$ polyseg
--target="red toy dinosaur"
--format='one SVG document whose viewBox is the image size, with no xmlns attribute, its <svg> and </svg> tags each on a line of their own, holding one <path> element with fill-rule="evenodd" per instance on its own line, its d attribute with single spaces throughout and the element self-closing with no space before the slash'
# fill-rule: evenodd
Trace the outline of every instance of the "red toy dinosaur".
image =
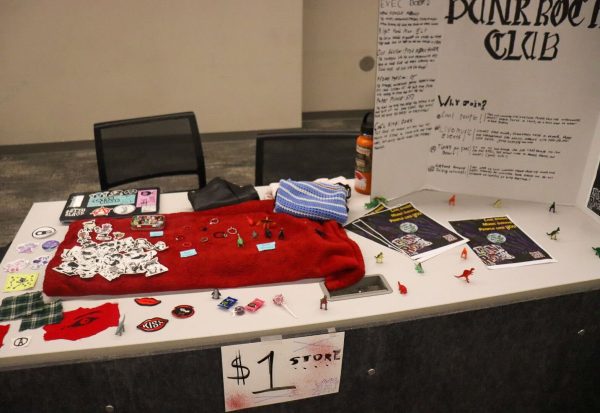
<svg viewBox="0 0 600 413">
<path fill-rule="evenodd" d="M 470 283 L 469 278 L 473 273 L 475 269 L 473 268 L 469 268 L 471 269 L 465 269 L 462 274 L 463 275 L 454 276 L 457 278 L 464 278 L 467 283 Z"/>
</svg>

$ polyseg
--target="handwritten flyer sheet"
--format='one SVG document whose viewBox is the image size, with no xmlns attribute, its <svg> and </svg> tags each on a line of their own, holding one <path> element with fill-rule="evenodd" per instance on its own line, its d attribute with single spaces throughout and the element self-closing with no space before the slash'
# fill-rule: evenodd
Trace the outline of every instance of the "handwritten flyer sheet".
<svg viewBox="0 0 600 413">
<path fill-rule="evenodd" d="M 339 392 L 344 346 L 344 332 L 326 334 L 227 346 L 221 347 L 225 404 L 225 412 L 335 393 Z"/>
<path fill-rule="evenodd" d="M 600 108 L 600 0 L 502 0 L 380 0 L 374 140 L 373 195 L 391 198 L 425 188 L 506 198 L 573 204 L 577 201 L 585 171 L 598 162 L 598 153 L 592 152 L 594 136 L 600 139 L 600 132 L 596 129 Z"/>
<path fill-rule="evenodd" d="M 398 251 L 402 252 L 414 260 L 422 261 L 437 255 L 451 248 L 464 244 L 468 241 L 460 235 L 448 229 L 419 210 L 411 203 L 407 203 L 375 213 L 370 213 L 355 221 L 346 227 L 350 230 Z"/>
<path fill-rule="evenodd" d="M 468 245 L 489 269 L 493 269 L 547 263 L 556 261 L 507 216 L 498 216 L 478 219 L 455 221 L 449 221 L 455 230 L 465 237 L 469 238 Z"/>
</svg>

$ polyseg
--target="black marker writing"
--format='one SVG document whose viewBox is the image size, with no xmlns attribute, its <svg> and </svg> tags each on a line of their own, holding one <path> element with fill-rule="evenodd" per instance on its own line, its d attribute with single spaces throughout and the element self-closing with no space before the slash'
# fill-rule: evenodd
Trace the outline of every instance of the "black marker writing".
<svg viewBox="0 0 600 413">
<path fill-rule="evenodd" d="M 239 351 L 237 357 L 232 361 L 231 366 L 236 369 L 236 376 L 232 377 L 228 377 L 228 378 L 237 380 L 237 384 L 239 385 L 241 380 L 243 385 L 245 385 L 245 379 L 249 378 L 250 372 L 249 368 L 243 365 L 241 359 L 241 355 Z"/>
<path fill-rule="evenodd" d="M 295 389 L 297 386 L 290 386 L 274 387 L 273 382 L 273 369 L 274 355 L 274 351 L 270 351 L 265 357 L 257 362 L 259 364 L 266 360 L 269 360 L 269 374 L 270 384 L 269 388 L 263 390 L 257 391 L 253 391 L 253 394 L 258 394 L 266 392 L 281 390 L 291 389 Z"/>
<path fill-rule="evenodd" d="M 480 100 L 472 99 L 456 98 L 450 95 L 444 98 L 439 95 L 437 95 L 438 102 L 441 107 L 465 107 L 480 108 L 483 112 L 487 104 L 487 99 Z"/>
<path fill-rule="evenodd" d="M 512 26 L 555 27 L 566 25 L 573 27 L 580 27 L 586 20 L 586 16 L 590 16 L 587 28 L 597 28 L 600 11 L 600 0 L 591 1 L 585 0 L 537 0 L 537 8 L 531 0 L 449 0 L 448 13 L 445 17 L 448 24 L 454 24 L 459 20 L 465 18 L 474 24 Z M 487 34 L 484 40 L 484 48 L 494 60 L 532 60 L 547 61 L 554 60 L 558 54 L 559 34 L 545 31 L 541 32 L 530 30 L 522 33 L 515 30 L 502 31 L 495 28 Z"/>
</svg>

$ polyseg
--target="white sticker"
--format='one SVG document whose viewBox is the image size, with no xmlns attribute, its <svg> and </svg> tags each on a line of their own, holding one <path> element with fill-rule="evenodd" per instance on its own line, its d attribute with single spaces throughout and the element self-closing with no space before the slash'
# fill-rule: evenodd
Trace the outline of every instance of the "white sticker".
<svg viewBox="0 0 600 413">
<path fill-rule="evenodd" d="M 81 207 L 82 204 L 84 199 L 84 195 L 77 195 L 72 198 L 70 203 L 69 208 L 72 208 Z"/>
<path fill-rule="evenodd" d="M 144 213 L 148 213 L 157 212 L 156 205 L 144 205 L 142 206 L 141 207 L 141 212 Z"/>
<path fill-rule="evenodd" d="M 20 336 L 13 339 L 12 339 L 11 343 L 11 347 L 16 349 L 23 348 L 28 346 L 31 340 L 31 336 Z"/>
</svg>

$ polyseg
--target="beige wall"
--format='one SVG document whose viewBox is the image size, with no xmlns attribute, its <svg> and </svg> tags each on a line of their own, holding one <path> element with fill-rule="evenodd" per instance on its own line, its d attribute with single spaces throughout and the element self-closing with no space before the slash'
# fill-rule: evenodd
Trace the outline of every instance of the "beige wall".
<svg viewBox="0 0 600 413">
<path fill-rule="evenodd" d="M 92 126 L 95 122 L 191 110 L 196 113 L 201 133 L 300 127 L 302 112 L 363 109 L 374 106 L 375 70 L 364 72 L 357 66 L 362 56 L 376 56 L 378 0 L 123 0 L 0 0 L 0 145 L 92 139 Z"/>
<path fill-rule="evenodd" d="M 0 0 L 0 144 L 30 143 L 92 139 L 92 123 L 102 121 L 191 110 L 196 113 L 201 132 L 212 132 L 297 127 L 301 121 L 302 0 Z"/>
<path fill-rule="evenodd" d="M 361 109 L 374 107 L 375 85 L 375 69 L 365 73 L 359 67 L 359 61 L 365 56 L 376 58 L 378 10 L 378 0 L 304 0 L 303 39 L 303 101 L 302 108 L 304 112 Z"/>
</svg>

